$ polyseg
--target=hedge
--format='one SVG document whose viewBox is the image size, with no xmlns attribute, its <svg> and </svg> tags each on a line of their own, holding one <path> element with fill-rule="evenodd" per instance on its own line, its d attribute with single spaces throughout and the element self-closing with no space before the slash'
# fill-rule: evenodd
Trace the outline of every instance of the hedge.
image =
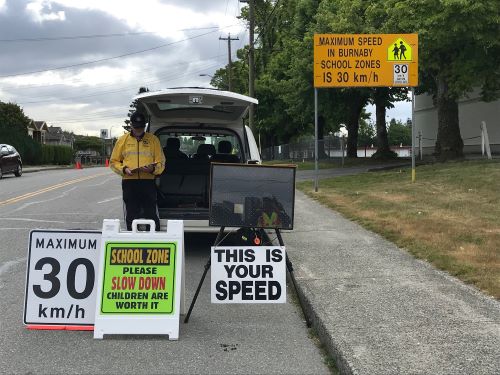
<svg viewBox="0 0 500 375">
<path fill-rule="evenodd" d="M 24 136 L 15 133 L 5 134 L 5 133 L 0 136 L 0 143 L 12 145 L 20 154 L 24 165 L 38 165 L 42 164 L 57 165 L 67 165 L 73 163 L 73 150 L 70 146 L 56 145 L 42 145 L 28 136 Z"/>
<path fill-rule="evenodd" d="M 42 145 L 41 150 L 41 164 L 62 165 L 67 165 L 73 163 L 73 151 L 71 147 L 59 145 Z"/>
</svg>

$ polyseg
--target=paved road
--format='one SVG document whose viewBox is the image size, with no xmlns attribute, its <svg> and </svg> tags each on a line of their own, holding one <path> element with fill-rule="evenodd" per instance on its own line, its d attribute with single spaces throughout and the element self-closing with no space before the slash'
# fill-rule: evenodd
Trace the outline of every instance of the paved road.
<svg viewBox="0 0 500 375">
<path fill-rule="evenodd" d="M 80 170 L 71 169 L 28 173 L 19 178 L 8 176 L 0 181 L 0 294 L 2 298 L 0 305 L 0 372 L 5 373 L 248 373 L 316 374 L 329 373 L 319 350 L 308 336 L 308 332 L 296 304 L 290 302 L 283 305 L 211 305 L 209 299 L 209 277 L 205 282 L 189 323 L 181 325 L 180 339 L 176 343 L 154 337 L 113 338 L 93 341 L 91 332 L 28 331 L 22 324 L 26 258 L 29 230 L 34 228 L 53 229 L 100 229 L 103 218 L 120 218 L 122 214 L 119 178 L 104 167 Z M 187 302 L 191 301 L 194 291 L 203 271 L 213 237 L 191 237 L 186 240 L 187 258 Z"/>
</svg>

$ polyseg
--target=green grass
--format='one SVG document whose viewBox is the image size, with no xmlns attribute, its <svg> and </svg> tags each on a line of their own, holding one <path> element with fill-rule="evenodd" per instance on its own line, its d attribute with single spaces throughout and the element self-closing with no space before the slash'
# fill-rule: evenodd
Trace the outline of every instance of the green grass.
<svg viewBox="0 0 500 375">
<path fill-rule="evenodd" d="M 304 161 L 296 160 L 274 160 L 272 161 L 264 161 L 263 164 L 266 165 L 277 165 L 284 164 L 289 165 L 291 164 L 296 165 L 298 170 L 315 170 L 315 162 L 308 160 Z M 369 158 L 344 158 L 344 167 L 369 166 L 381 165 L 382 161 Z M 342 162 L 340 158 L 334 158 L 336 159 L 320 160 L 318 163 L 318 168 L 323 169 L 342 168 Z M 402 164 L 411 162 L 410 160 L 405 158 L 395 159 L 393 162 Z"/>
<path fill-rule="evenodd" d="M 416 183 L 411 183 L 411 170 L 406 168 L 341 177 L 319 181 L 319 192 L 312 191 L 310 181 L 297 184 L 299 188 L 315 199 L 338 211 L 369 229 L 382 235 L 419 258 L 424 259 L 464 281 L 472 284 L 498 299 L 500 295 L 500 163 L 495 161 L 466 161 L 422 166 L 417 168 Z"/>
</svg>

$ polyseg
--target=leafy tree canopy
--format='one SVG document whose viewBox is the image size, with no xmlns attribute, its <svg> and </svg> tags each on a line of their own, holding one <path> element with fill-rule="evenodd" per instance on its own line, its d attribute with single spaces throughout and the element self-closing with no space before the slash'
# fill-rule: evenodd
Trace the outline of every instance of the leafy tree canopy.
<svg viewBox="0 0 500 375">
<path fill-rule="evenodd" d="M 402 144 L 403 146 L 407 146 L 412 144 L 411 139 L 411 125 L 402 122 L 393 118 L 389 123 L 388 132 L 389 143 L 393 146 L 397 145 L 398 146 Z"/>
<path fill-rule="evenodd" d="M 13 103 L 8 103 L 0 102 L 0 135 L 14 132 L 21 135 L 27 135 L 27 129 L 31 121 L 24 113 L 22 108 L 18 105 Z"/>
<path fill-rule="evenodd" d="M 93 136 L 75 135 L 74 148 L 75 151 L 84 151 L 91 150 L 99 152 L 103 152 L 104 142 L 101 138 Z"/>
</svg>

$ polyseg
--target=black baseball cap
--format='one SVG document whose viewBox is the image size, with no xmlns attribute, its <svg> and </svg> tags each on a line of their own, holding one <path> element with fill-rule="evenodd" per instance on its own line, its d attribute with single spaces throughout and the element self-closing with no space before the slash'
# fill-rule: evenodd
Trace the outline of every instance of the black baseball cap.
<svg viewBox="0 0 500 375">
<path fill-rule="evenodd" d="M 136 111 L 130 116 L 130 123 L 133 128 L 145 128 L 146 124 L 146 118 L 144 114 L 140 112 Z"/>
</svg>

